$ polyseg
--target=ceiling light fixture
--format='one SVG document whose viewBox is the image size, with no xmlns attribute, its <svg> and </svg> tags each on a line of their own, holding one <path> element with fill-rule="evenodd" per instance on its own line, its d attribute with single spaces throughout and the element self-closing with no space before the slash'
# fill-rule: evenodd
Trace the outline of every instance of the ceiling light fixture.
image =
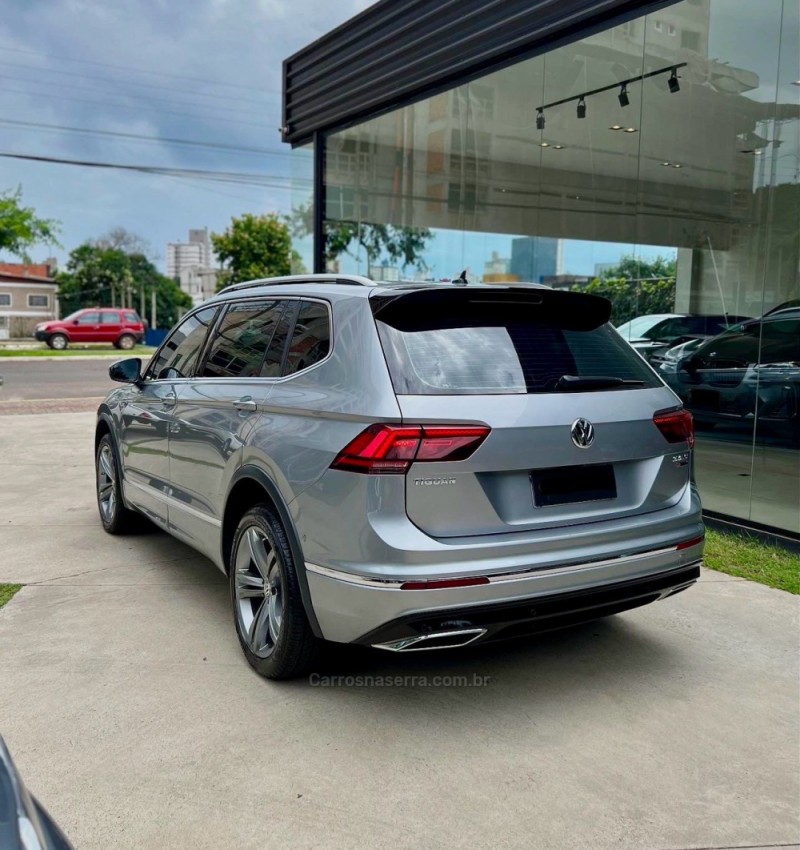
<svg viewBox="0 0 800 850">
<path fill-rule="evenodd" d="M 560 144 L 557 144 L 553 146 L 555 150 L 560 150 L 564 149 L 565 146 Z"/>
<path fill-rule="evenodd" d="M 677 72 L 677 68 L 673 68 L 670 76 L 668 79 L 668 85 L 670 93 L 676 93 L 680 91 L 680 85 L 678 76 Z"/>
<path fill-rule="evenodd" d="M 614 131 L 618 131 L 623 129 L 623 126 L 618 124 L 614 124 L 609 127 L 610 130 Z"/>
<path fill-rule="evenodd" d="M 585 119 L 587 110 L 584 97 L 580 97 L 578 101 L 577 107 L 576 111 L 578 119 Z"/>
<path fill-rule="evenodd" d="M 682 165 L 678 163 L 672 165 L 672 167 L 677 169 L 682 168 Z"/>
<path fill-rule="evenodd" d="M 537 110 L 536 122 L 536 126 L 537 130 L 543 130 L 545 127 L 545 118 L 543 110 L 541 108 Z"/>
<path fill-rule="evenodd" d="M 672 164 L 668 161 L 665 161 L 661 163 L 661 166 L 666 167 L 668 167 Z"/>
<path fill-rule="evenodd" d="M 623 83 L 618 97 L 619 102 L 621 107 L 627 107 L 630 103 L 627 91 L 627 84 Z"/>
<path fill-rule="evenodd" d="M 550 145 L 550 143 L 544 141 L 540 143 L 540 147 L 545 148 L 549 147 Z"/>
<path fill-rule="evenodd" d="M 638 132 L 638 129 L 633 127 L 628 127 L 624 129 L 625 134 L 626 133 L 634 133 Z"/>
</svg>

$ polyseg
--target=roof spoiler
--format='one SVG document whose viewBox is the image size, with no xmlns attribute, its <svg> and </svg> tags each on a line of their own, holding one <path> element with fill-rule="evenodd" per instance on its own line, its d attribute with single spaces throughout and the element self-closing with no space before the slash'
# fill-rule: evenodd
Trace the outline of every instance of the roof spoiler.
<svg viewBox="0 0 800 850">
<path fill-rule="evenodd" d="M 589 331 L 606 324 L 610 319 L 612 304 L 606 298 L 585 293 L 567 292 L 542 288 L 498 287 L 489 289 L 471 289 L 467 288 L 414 290 L 403 293 L 375 293 L 370 300 L 375 318 L 401 331 L 414 331 L 464 326 L 465 322 L 473 326 L 477 321 L 484 326 L 506 325 L 509 321 L 547 323 L 566 330 Z"/>
</svg>

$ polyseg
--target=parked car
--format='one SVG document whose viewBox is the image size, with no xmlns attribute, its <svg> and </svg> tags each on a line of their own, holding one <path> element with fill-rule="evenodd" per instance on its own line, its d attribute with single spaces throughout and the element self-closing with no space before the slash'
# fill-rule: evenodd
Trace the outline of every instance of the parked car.
<svg viewBox="0 0 800 850">
<path fill-rule="evenodd" d="M 308 671 L 321 641 L 360 644 L 398 652 L 454 647 L 562 627 L 659 600 L 688 587 L 698 578 L 704 536 L 699 497 L 691 478 L 692 420 L 675 396 L 609 325 L 610 303 L 597 296 L 530 287 L 377 284 L 365 278 L 322 275 L 259 281 L 230 287 L 183 318 L 145 368 L 137 357 L 112 365 L 110 377 L 123 383 L 99 407 L 96 434 L 97 498 L 102 525 L 111 534 L 123 533 L 142 515 L 206 555 L 228 576 L 236 632 L 247 661 L 263 676 L 285 679 Z"/>
<path fill-rule="evenodd" d="M 750 430 L 757 415 L 760 425 L 779 431 L 784 435 L 800 442 L 800 308 L 779 310 L 760 319 L 747 321 L 679 356 L 666 359 L 660 365 L 660 374 L 681 397 L 692 412 L 699 427 L 710 428 L 722 423 L 744 424 Z"/>
<path fill-rule="evenodd" d="M 26 787 L 1 736 L 0 739 L 0 847 L 4 850 L 73 850 L 73 846 L 45 809 Z"/>
<path fill-rule="evenodd" d="M 722 314 L 701 316 L 681 314 L 640 317 L 622 325 L 618 330 L 645 359 L 652 363 L 657 360 L 672 347 L 680 343 L 698 339 L 707 339 L 717 335 L 729 327 L 748 318 Z"/>
<path fill-rule="evenodd" d="M 112 343 L 119 349 L 130 350 L 143 341 L 145 333 L 145 326 L 135 310 L 120 308 L 89 308 L 79 310 L 62 319 L 37 324 L 35 328 L 35 339 L 46 342 L 54 350 L 63 350 L 71 343 Z"/>
</svg>

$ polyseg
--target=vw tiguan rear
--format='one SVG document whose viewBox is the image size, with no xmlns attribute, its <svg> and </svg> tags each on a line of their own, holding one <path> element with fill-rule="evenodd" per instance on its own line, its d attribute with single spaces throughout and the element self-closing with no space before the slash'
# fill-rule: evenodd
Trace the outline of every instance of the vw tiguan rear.
<svg viewBox="0 0 800 850">
<path fill-rule="evenodd" d="M 535 633 L 619 612 L 667 597 L 690 586 L 698 577 L 704 537 L 700 505 L 692 477 L 693 425 L 678 399 L 608 323 L 611 305 L 600 297 L 527 286 L 378 285 L 364 278 L 311 276 L 235 285 L 185 318 L 143 372 L 136 360 L 115 364 L 110 374 L 128 385 L 112 393 L 100 409 L 97 434 L 98 504 L 105 529 L 121 532 L 140 512 L 208 556 L 229 575 L 236 630 L 245 655 L 256 671 L 274 679 L 307 673 L 322 641 L 361 644 L 398 652 L 454 647 Z"/>
</svg>

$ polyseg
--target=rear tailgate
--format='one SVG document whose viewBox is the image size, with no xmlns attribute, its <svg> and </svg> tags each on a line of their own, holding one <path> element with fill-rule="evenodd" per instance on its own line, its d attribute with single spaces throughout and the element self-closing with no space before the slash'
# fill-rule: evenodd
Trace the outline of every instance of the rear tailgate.
<svg viewBox="0 0 800 850">
<path fill-rule="evenodd" d="M 690 469 L 687 439 L 670 442 L 654 422 L 654 412 L 676 407 L 677 399 L 607 324 L 608 303 L 595 297 L 533 289 L 419 290 L 380 304 L 374 312 L 405 424 L 487 424 L 492 431 L 469 458 L 461 461 L 413 463 L 406 477 L 406 508 L 409 518 L 425 532 L 439 539 L 581 524 L 656 511 L 676 504 L 689 481 Z"/>
</svg>

